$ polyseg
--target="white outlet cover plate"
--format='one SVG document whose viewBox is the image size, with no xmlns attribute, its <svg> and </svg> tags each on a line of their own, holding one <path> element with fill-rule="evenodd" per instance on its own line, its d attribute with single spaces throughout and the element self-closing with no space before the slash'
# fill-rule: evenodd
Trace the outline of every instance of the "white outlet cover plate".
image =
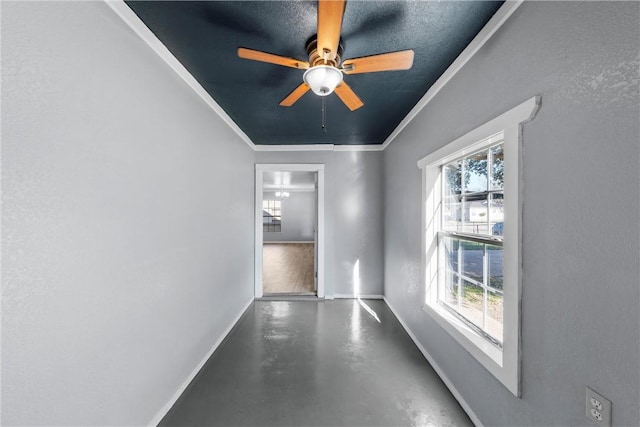
<svg viewBox="0 0 640 427">
<path fill-rule="evenodd" d="M 611 412 L 612 405 L 610 401 L 604 397 L 588 387 L 586 389 L 586 409 L 585 416 L 598 426 L 611 427 Z"/>
</svg>

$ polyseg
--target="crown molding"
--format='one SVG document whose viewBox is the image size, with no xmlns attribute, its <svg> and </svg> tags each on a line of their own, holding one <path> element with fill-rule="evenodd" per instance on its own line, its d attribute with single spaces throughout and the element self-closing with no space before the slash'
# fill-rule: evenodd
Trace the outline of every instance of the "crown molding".
<svg viewBox="0 0 640 427">
<path fill-rule="evenodd" d="M 353 152 L 356 151 L 382 151 L 382 146 L 377 144 L 375 145 L 346 145 L 324 144 L 299 144 L 295 145 L 255 145 L 255 151 L 267 151 L 271 152 L 280 151 L 326 151 Z"/>
<path fill-rule="evenodd" d="M 265 151 L 269 152 L 284 151 L 334 151 L 334 144 L 298 144 L 296 145 L 255 145 L 255 151 Z"/>
<path fill-rule="evenodd" d="M 334 151 L 347 151 L 345 152 L 354 151 L 382 151 L 383 149 L 382 144 L 372 144 L 368 145 L 334 145 Z"/>
<path fill-rule="evenodd" d="M 509 18 L 525 0 L 507 0 L 500 8 L 483 28 L 442 75 L 429 89 L 421 99 L 405 117 L 385 141 L 380 149 L 385 150 L 391 143 L 401 132 L 446 85 L 464 66 Z"/>
<path fill-rule="evenodd" d="M 193 76 L 177 59 L 169 50 L 144 23 L 123 0 L 104 0 L 107 5 L 145 42 L 151 47 L 153 51 L 173 69 L 178 75 L 238 136 L 254 150 L 256 149 L 255 145 L 251 140 L 207 92 Z"/>
</svg>

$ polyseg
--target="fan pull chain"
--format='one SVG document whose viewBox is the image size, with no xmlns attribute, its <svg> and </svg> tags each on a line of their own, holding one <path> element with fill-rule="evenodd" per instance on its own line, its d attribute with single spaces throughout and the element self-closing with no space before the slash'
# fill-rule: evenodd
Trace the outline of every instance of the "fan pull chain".
<svg viewBox="0 0 640 427">
<path fill-rule="evenodd" d="M 325 98 L 327 98 L 323 96 L 322 98 L 321 96 L 322 108 L 322 128 L 326 134 L 327 131 L 326 128 L 326 111 Z"/>
</svg>

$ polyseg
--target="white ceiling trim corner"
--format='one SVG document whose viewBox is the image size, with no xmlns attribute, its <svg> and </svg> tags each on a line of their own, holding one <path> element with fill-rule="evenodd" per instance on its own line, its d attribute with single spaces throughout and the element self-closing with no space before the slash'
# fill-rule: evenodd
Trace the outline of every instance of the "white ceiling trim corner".
<svg viewBox="0 0 640 427">
<path fill-rule="evenodd" d="M 421 99 L 400 123 L 385 141 L 382 145 L 382 150 L 386 149 L 391 143 L 401 132 L 419 113 L 446 85 L 498 30 L 525 0 L 507 0 L 477 35 L 461 53 L 442 75 L 430 88 Z"/>
<path fill-rule="evenodd" d="M 195 79 L 192 75 L 177 59 L 169 50 L 143 22 L 123 0 L 103 0 L 136 34 L 151 47 L 154 52 L 172 68 L 203 101 L 251 148 L 255 150 L 256 146 L 251 140 Z"/>
<path fill-rule="evenodd" d="M 346 152 L 350 152 L 357 151 L 355 152 L 372 151 L 383 151 L 383 148 L 381 144 L 371 144 L 367 145 L 334 145 L 334 151 Z"/>
<path fill-rule="evenodd" d="M 309 145 L 300 144 L 298 145 L 256 145 L 254 149 L 257 151 L 279 152 L 282 151 L 334 151 L 334 144 L 307 144 Z"/>
<path fill-rule="evenodd" d="M 508 19 L 525 0 L 507 0 L 478 34 L 426 93 L 381 145 L 340 145 L 328 144 L 298 145 L 256 145 L 204 89 L 197 81 L 131 9 L 121 0 L 103 0 L 129 27 L 151 47 L 153 51 L 157 54 L 200 96 L 244 142 L 255 151 L 383 151 L 419 113 L 445 86 L 479 50 Z"/>
</svg>

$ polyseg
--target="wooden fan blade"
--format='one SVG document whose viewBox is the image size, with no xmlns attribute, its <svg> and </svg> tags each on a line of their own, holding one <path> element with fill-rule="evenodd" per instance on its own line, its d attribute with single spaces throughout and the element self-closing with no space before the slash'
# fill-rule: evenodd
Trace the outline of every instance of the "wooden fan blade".
<svg viewBox="0 0 640 427">
<path fill-rule="evenodd" d="M 331 60 L 335 60 L 338 50 L 342 20 L 345 7 L 345 0 L 318 0 L 317 33 L 317 47 L 320 57 Z M 323 52 L 329 52 L 327 57 L 324 56 Z"/>
<path fill-rule="evenodd" d="M 281 101 L 279 105 L 287 107 L 292 106 L 298 100 L 310 89 L 308 85 L 304 82 L 295 89 L 286 97 Z"/>
<path fill-rule="evenodd" d="M 308 62 L 299 60 L 294 58 L 289 58 L 260 51 L 244 48 L 238 48 L 237 52 L 239 57 L 245 59 L 269 63 L 299 69 L 305 69 L 309 68 Z"/>
<path fill-rule="evenodd" d="M 364 104 L 361 100 L 350 87 L 343 81 L 340 85 L 335 88 L 335 92 L 345 105 L 352 111 L 353 111 L 363 106 Z"/>
<path fill-rule="evenodd" d="M 406 50 L 402 51 L 381 54 L 352 59 L 343 61 L 342 67 L 345 74 L 353 74 L 374 72 L 400 70 L 406 70 L 412 67 L 414 56 L 414 50 Z"/>
</svg>

